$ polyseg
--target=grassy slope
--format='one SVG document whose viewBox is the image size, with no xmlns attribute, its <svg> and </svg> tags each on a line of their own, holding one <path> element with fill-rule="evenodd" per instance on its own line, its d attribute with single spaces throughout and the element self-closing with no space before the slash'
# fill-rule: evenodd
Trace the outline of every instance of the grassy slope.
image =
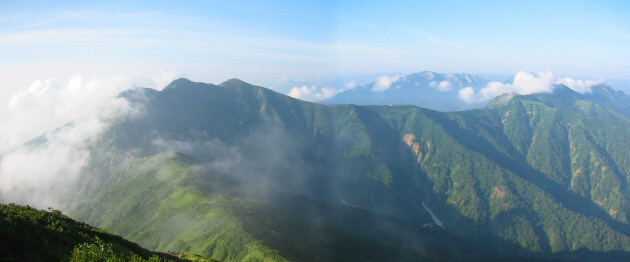
<svg viewBox="0 0 630 262">
<path fill-rule="evenodd" d="M 202 192 L 192 184 L 194 177 L 182 160 L 176 156 L 159 155 L 151 158 L 132 162 L 127 168 L 134 172 L 120 174 L 130 176 L 128 179 L 120 179 L 102 192 L 90 203 L 74 216 L 83 221 L 87 221 L 121 234 L 152 249 L 169 250 L 192 254 L 206 255 L 222 261 L 256 261 L 264 259 L 283 260 L 279 255 L 261 244 L 245 232 L 230 210 L 232 206 L 239 206 L 234 200 L 226 199 L 220 196 L 215 197 L 209 192 Z"/>
<path fill-rule="evenodd" d="M 69 261 L 73 250 L 78 244 L 87 243 L 95 243 L 96 237 L 107 243 L 111 243 L 114 251 L 119 254 L 127 257 L 132 254 L 147 258 L 153 256 L 151 252 L 142 248 L 136 244 L 102 230 L 71 219 L 55 210 L 49 211 L 38 210 L 30 207 L 11 204 L 2 204 L 0 208 L 0 261 Z"/>
<path fill-rule="evenodd" d="M 121 234 L 152 249 L 169 250 L 207 256 L 224 261 L 282 261 L 288 258 L 302 261 L 343 260 L 410 260 L 422 259 L 437 261 L 463 260 L 465 252 L 469 254 L 468 259 L 474 259 L 477 254 L 451 236 L 438 229 L 430 227 L 414 229 L 395 219 L 378 216 L 365 210 L 339 205 L 331 205 L 292 195 L 275 195 L 263 202 L 227 195 L 202 186 L 199 175 L 194 172 L 182 155 L 159 155 L 148 159 L 130 160 L 129 170 L 135 170 L 128 179 L 119 180 L 100 193 L 96 199 L 76 213 L 76 217 Z"/>
</svg>

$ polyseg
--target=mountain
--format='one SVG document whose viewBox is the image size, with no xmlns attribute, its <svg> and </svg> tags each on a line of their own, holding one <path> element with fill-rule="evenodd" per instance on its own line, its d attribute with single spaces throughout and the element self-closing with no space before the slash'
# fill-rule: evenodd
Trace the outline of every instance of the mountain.
<svg viewBox="0 0 630 262">
<path fill-rule="evenodd" d="M 42 211 L 31 207 L 12 204 L 1 204 L 0 209 L 0 232 L 2 236 L 0 240 L 0 256 L 3 261 L 95 261 L 95 259 L 111 261 L 180 261 L 177 256 L 149 251 L 120 237 L 71 219 L 56 210 Z"/>
<path fill-rule="evenodd" d="M 626 260 L 630 258 L 630 200 L 629 179 L 630 117 L 627 113 L 627 96 L 604 86 L 586 94 L 579 94 L 564 86 L 558 86 L 553 93 L 526 95 L 506 94 L 496 98 L 484 108 L 458 112 L 440 112 L 409 105 L 383 106 L 328 105 L 305 102 L 235 79 L 215 85 L 177 79 L 161 91 L 142 89 L 122 93 L 131 103 L 142 107 L 141 114 L 117 119 L 90 149 L 91 160 L 84 168 L 74 201 L 79 204 L 70 216 L 124 236 L 150 249 L 194 253 L 225 261 L 276 260 L 319 261 L 376 260 L 399 261 L 422 260 L 440 261 L 511 260 L 582 260 L 595 261 Z"/>
<path fill-rule="evenodd" d="M 484 106 L 480 103 L 473 103 L 469 104 L 460 100 L 458 96 L 458 91 L 463 88 L 470 87 L 477 91 L 486 85 L 488 81 L 469 74 L 444 74 L 426 71 L 418 73 L 412 74 L 406 76 L 389 78 L 385 77 L 371 83 L 341 92 L 330 98 L 323 101 L 323 103 L 340 104 L 375 105 L 414 105 L 440 111 L 456 111 L 475 108 Z"/>
<path fill-rule="evenodd" d="M 354 139 L 362 139 L 350 133 L 357 124 L 351 115 L 349 119 L 335 119 L 335 111 L 355 111 L 354 107 L 336 108 L 299 101 L 260 87 L 255 87 L 234 78 L 217 86 L 180 79 L 173 82 L 161 92 L 143 90 L 142 98 L 135 100 L 136 94 L 125 94 L 133 101 L 144 103 L 146 115 L 117 122 L 109 131 L 94 151 L 82 192 L 77 201 L 88 199 L 72 216 L 118 233 L 149 248 L 201 254 L 225 261 L 268 259 L 281 261 L 285 259 L 314 261 L 371 259 L 376 260 L 412 260 L 423 259 L 449 261 L 462 259 L 465 253 L 474 254 L 452 235 L 430 225 L 431 220 L 426 211 L 408 210 L 392 201 L 397 197 L 385 188 L 392 176 L 383 164 L 370 163 L 372 158 L 362 145 L 355 145 Z M 403 220 L 392 215 L 401 212 L 416 213 L 414 221 Z M 332 135 L 346 141 L 342 144 L 327 140 Z M 377 210 L 367 210 L 359 205 L 381 205 Z M 333 130 L 335 123 L 350 127 L 337 131 Z M 346 155 L 357 155 L 348 163 Z M 376 191 L 378 198 L 371 197 Z M 366 191 L 355 191 L 359 187 Z"/>
<path fill-rule="evenodd" d="M 588 99 L 598 103 L 622 113 L 626 115 L 626 116 L 630 116 L 630 96 L 621 91 L 617 91 L 613 89 L 607 85 L 602 84 L 591 87 L 591 92 L 586 94 Z"/>
</svg>

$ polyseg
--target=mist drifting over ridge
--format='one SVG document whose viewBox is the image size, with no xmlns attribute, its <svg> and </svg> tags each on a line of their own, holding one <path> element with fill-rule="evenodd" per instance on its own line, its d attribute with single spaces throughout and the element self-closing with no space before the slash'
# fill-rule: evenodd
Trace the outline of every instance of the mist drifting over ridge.
<svg viewBox="0 0 630 262">
<path fill-rule="evenodd" d="M 102 78 L 86 78 L 78 73 L 65 82 L 53 79 L 35 80 L 29 88 L 13 95 L 8 104 L 9 113 L 1 119 L 4 127 L 0 133 L 0 151 L 3 155 L 0 159 L 0 199 L 4 202 L 13 202 L 33 205 L 39 208 L 57 207 L 63 211 L 71 207 L 68 189 L 74 186 L 82 169 L 89 159 L 89 147 L 116 119 L 141 114 L 142 108 L 131 105 L 125 98 L 119 97 L 120 93 L 134 88 L 135 83 L 152 82 L 156 85 L 164 85 L 164 81 L 171 81 L 173 77 L 166 72 L 159 75 L 144 77 L 119 75 Z M 31 143 L 25 143 L 33 138 Z M 160 89 L 164 86 L 155 86 Z"/>
<path fill-rule="evenodd" d="M 3 118 L 7 128 L 2 130 L 2 148 L 4 152 L 0 161 L 0 180 L 2 185 L 0 193 L 4 202 L 15 202 L 30 203 L 41 208 L 52 206 L 67 208 L 68 204 L 60 200 L 65 198 L 67 194 L 64 189 L 75 183 L 81 170 L 90 158 L 88 147 L 117 119 L 142 113 L 144 109 L 132 106 L 126 98 L 118 96 L 122 92 L 133 89 L 136 83 L 151 83 L 156 90 L 162 90 L 174 77 L 175 73 L 164 71 L 158 74 L 147 76 L 114 76 L 102 78 L 86 78 L 78 74 L 63 82 L 55 80 L 36 80 L 29 88 L 14 95 L 7 106 L 11 113 Z M 555 78 L 551 72 L 543 72 L 535 74 L 520 71 L 514 77 L 512 83 L 490 82 L 476 92 L 470 87 L 450 91 L 457 92 L 461 103 L 484 103 L 505 92 L 524 94 L 551 92 L 556 84 L 563 84 L 581 93 L 589 93 L 591 86 L 603 83 L 603 80 L 575 80 L 569 77 Z M 163 150 L 175 152 L 193 152 L 209 151 L 191 141 L 166 140 L 158 136 L 151 143 Z M 379 94 L 404 78 L 394 76 L 386 82 L 380 77 L 373 83 L 379 83 Z M 44 143 L 33 146 L 18 144 L 41 135 L 45 138 L 37 140 Z M 233 148 L 225 152 L 242 152 Z M 435 87 L 448 85 L 439 82 Z M 38 163 L 37 168 L 32 168 L 32 163 Z M 239 159 L 239 155 L 233 155 L 234 159 Z M 288 95 L 295 94 L 293 89 Z"/>
<path fill-rule="evenodd" d="M 562 220 L 588 228 L 596 224 L 608 233 L 626 241 L 619 231 L 626 216 L 625 212 L 602 214 L 592 201 L 581 202 L 583 184 L 561 180 L 567 170 L 547 167 L 555 161 L 528 160 L 525 155 L 541 155 L 558 143 L 554 136 L 539 135 L 553 132 L 582 146 L 577 153 L 589 149 L 591 139 L 577 135 L 568 137 L 564 130 L 592 132 L 593 125 L 582 125 L 574 120 L 615 122 L 623 130 L 626 111 L 617 111 L 612 99 L 624 100 L 628 97 L 605 86 L 592 87 L 592 93 L 580 94 L 567 87 L 557 86 L 549 93 L 511 94 L 485 108 L 458 112 L 440 112 L 413 106 L 382 106 L 326 105 L 301 101 L 234 78 L 216 85 L 179 78 L 160 91 L 148 88 L 129 89 L 112 99 L 121 101 L 114 114 L 94 117 L 100 121 L 75 121 L 5 156 L 2 166 L 18 175 L 1 177 L 11 183 L 1 201 L 35 201 L 35 205 L 58 205 L 81 219 L 134 239 L 150 248 L 163 249 L 176 244 L 178 249 L 192 249 L 211 254 L 201 243 L 215 243 L 186 240 L 185 223 L 209 229 L 204 236 L 218 227 L 235 226 L 215 221 L 244 221 L 244 230 L 264 240 L 265 246 L 307 258 L 308 251 L 294 251 L 279 242 L 278 237 L 293 236 L 293 227 L 308 230 L 311 243 L 325 246 L 326 256 L 335 256 L 334 245 L 325 241 L 342 237 L 371 239 L 385 237 L 395 242 L 396 252 L 373 250 L 374 254 L 393 255 L 400 258 L 432 256 L 433 248 L 426 235 L 433 235 L 448 243 L 459 243 L 459 238 L 479 237 L 510 247 L 517 240 L 500 238 L 488 227 L 470 228 L 492 218 L 479 207 L 494 205 L 492 210 L 502 222 L 501 232 L 508 232 L 514 208 L 525 208 L 535 196 L 543 199 L 544 206 L 525 225 L 535 224 L 538 218 L 560 208 Z M 615 142 L 605 149 L 594 147 L 596 163 L 622 160 L 617 149 L 626 142 Z M 32 176 L 18 176 L 29 160 L 50 165 L 49 176 L 38 178 L 36 173 L 46 171 L 35 168 Z M 534 241 L 518 249 L 525 254 L 547 256 Z M 470 206 L 465 200 L 473 193 L 482 204 Z M 594 198 L 608 208 L 615 208 L 615 202 Z M 539 123 L 531 128 L 531 112 L 536 112 Z M 551 153 L 551 159 L 564 163 L 562 154 Z M 355 225 L 349 224 L 358 215 L 367 219 Z M 624 133 L 615 134 L 615 141 L 625 141 Z M 530 237 L 525 229 L 513 238 Z M 508 183 L 522 184 L 523 192 Z M 616 178 L 615 173 L 601 173 L 607 177 Z M 599 155 L 614 155 L 612 161 Z M 585 155 L 571 153 L 576 160 Z M 613 172 L 609 169 L 596 168 L 602 172 Z M 160 239 L 179 239 L 169 243 Z M 604 132 L 618 132 L 613 127 Z M 561 122 L 552 125 L 549 119 Z M 609 135 L 598 138 L 608 141 Z M 485 242 L 473 241 L 483 246 Z"/>
</svg>

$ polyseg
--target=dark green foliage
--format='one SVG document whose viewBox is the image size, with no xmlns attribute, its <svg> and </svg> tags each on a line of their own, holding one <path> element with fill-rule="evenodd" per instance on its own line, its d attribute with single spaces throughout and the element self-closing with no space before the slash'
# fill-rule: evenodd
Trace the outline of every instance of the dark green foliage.
<svg viewBox="0 0 630 262">
<path fill-rule="evenodd" d="M 71 219 L 56 210 L 44 211 L 35 209 L 28 206 L 23 206 L 12 204 L 2 204 L 0 208 L 0 261 L 66 261 L 70 260 L 77 261 L 98 261 L 91 258 L 103 258 L 99 261 L 144 261 L 151 256 L 150 252 L 135 244 L 101 230 Z M 105 253 L 93 253 L 101 247 L 106 247 Z M 157 261 L 155 257 L 149 261 Z"/>
<path fill-rule="evenodd" d="M 118 254 L 114 251 L 112 243 L 104 242 L 96 236 L 94 243 L 87 242 L 76 246 L 72 252 L 71 262 L 80 262 L 84 261 L 101 262 L 156 262 L 163 261 L 156 255 L 152 256 L 148 260 L 136 254 L 132 253 L 127 257 Z"/>
</svg>

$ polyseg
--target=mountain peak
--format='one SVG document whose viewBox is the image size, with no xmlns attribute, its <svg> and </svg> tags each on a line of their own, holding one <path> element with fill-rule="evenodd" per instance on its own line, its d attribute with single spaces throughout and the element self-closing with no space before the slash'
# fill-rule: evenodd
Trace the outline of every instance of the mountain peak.
<svg viewBox="0 0 630 262">
<path fill-rule="evenodd" d="M 174 80 L 163 89 L 170 89 L 189 85 L 193 83 L 195 83 L 186 78 L 179 78 Z"/>
<path fill-rule="evenodd" d="M 430 80 L 434 78 L 437 73 L 429 71 L 423 71 L 415 74 L 421 77 L 426 78 Z M 413 75 L 412 73 L 411 75 Z"/>
<path fill-rule="evenodd" d="M 598 84 L 596 85 L 595 85 L 590 88 L 592 92 L 592 93 L 611 94 L 622 94 L 626 95 L 621 90 L 617 91 L 615 90 L 611 87 L 605 84 Z"/>
<path fill-rule="evenodd" d="M 493 99 L 487 104 L 486 108 L 496 108 L 507 105 L 512 98 L 519 94 L 512 92 L 508 92 L 496 97 Z"/>
<path fill-rule="evenodd" d="M 225 87 L 230 87 L 246 85 L 252 85 L 248 83 L 237 78 L 233 78 L 228 80 L 227 80 L 219 84 L 218 86 Z"/>
<path fill-rule="evenodd" d="M 176 79 L 165 87 L 164 86 L 164 90 L 175 89 L 186 86 L 189 86 L 195 83 L 195 82 L 188 80 L 190 79 L 184 78 L 179 78 L 177 79 Z"/>
<path fill-rule="evenodd" d="M 553 90 L 553 95 L 558 96 L 564 96 L 569 97 L 575 99 L 582 97 L 582 94 L 579 93 L 574 90 L 563 84 L 557 84 L 559 85 L 555 85 L 555 87 Z"/>
</svg>

